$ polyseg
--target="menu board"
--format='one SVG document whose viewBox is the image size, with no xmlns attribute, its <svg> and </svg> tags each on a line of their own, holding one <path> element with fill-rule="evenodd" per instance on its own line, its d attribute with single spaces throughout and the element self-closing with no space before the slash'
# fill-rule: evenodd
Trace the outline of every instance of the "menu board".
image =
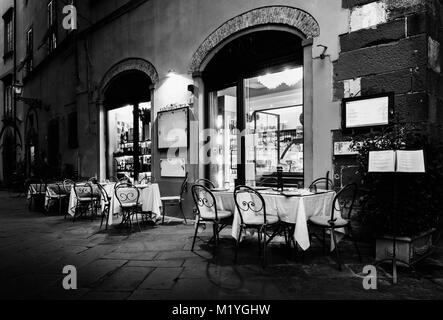
<svg viewBox="0 0 443 320">
<path fill-rule="evenodd" d="M 344 128 L 353 128 L 384 125 L 390 124 L 389 123 L 390 96 L 388 94 L 387 96 L 370 98 L 362 98 L 344 99 L 344 115 L 345 119 L 344 124 Z"/>
<path fill-rule="evenodd" d="M 388 150 L 390 151 L 374 151 L 369 153 L 369 167 L 368 171 L 371 172 L 395 172 L 396 153 L 392 150 Z"/>
<path fill-rule="evenodd" d="M 397 172 L 414 173 L 425 173 L 424 154 L 423 150 L 418 150 L 416 151 L 397 151 Z"/>
<path fill-rule="evenodd" d="M 405 150 L 400 150 L 396 151 L 392 150 L 386 151 L 374 151 L 369 153 L 369 172 L 392 172 L 415 173 L 425 173 L 424 153 L 423 150 L 417 150 L 413 151 Z"/>
<path fill-rule="evenodd" d="M 161 176 L 164 177 L 185 177 L 186 173 L 186 167 L 185 169 L 186 161 L 184 158 L 170 158 L 166 159 L 160 159 Z"/>
<path fill-rule="evenodd" d="M 175 110 L 160 112 L 158 114 L 158 148 L 160 149 L 188 147 L 188 108 L 175 109 Z"/>
</svg>

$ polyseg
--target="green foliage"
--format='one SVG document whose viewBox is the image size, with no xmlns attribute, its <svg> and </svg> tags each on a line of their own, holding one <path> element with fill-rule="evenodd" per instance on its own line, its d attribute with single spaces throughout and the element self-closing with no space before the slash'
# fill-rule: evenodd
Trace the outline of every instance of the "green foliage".
<svg viewBox="0 0 443 320">
<path fill-rule="evenodd" d="M 368 228 L 376 235 L 391 234 L 393 225 L 392 216 L 395 199 L 397 199 L 397 229 L 398 235 L 407 236 L 413 236 L 438 226 L 443 208 L 443 148 L 441 131 L 440 127 L 423 124 L 405 123 L 407 124 L 394 124 L 385 128 L 380 131 L 357 135 L 353 137 L 351 147 L 359 153 L 358 158 L 362 183 L 362 211 L 359 216 L 363 227 Z M 425 151 L 425 158 L 426 174 L 388 173 L 368 173 L 369 151 L 394 150 L 421 150 Z"/>
</svg>

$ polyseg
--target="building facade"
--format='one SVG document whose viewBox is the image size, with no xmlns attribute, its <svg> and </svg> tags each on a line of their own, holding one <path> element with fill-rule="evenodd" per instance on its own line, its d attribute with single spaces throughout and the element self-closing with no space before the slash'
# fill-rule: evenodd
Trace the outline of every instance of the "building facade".
<svg viewBox="0 0 443 320">
<path fill-rule="evenodd" d="M 356 0 L 280 1 L 258 0 L 239 1 L 121 0 L 48 1 L 4 0 L 0 5 L 3 22 L 0 28 L 5 40 L 0 45 L 4 60 L 0 65 L 2 108 L 0 178 L 6 185 L 19 164 L 27 176 L 43 175 L 57 177 L 78 176 L 105 179 L 124 171 L 152 175 L 159 184 L 162 195 L 178 194 L 181 182 L 180 166 L 184 164 L 190 180 L 207 177 L 221 185 L 258 179 L 280 164 L 290 180 L 300 185 L 306 185 L 329 172 L 337 185 L 343 185 L 355 178 L 356 165 L 354 159 L 334 153 L 334 145 L 349 138 L 342 130 L 342 98 L 392 92 L 395 96 L 395 111 L 406 121 L 442 122 L 440 2 L 435 0 Z M 188 108 L 189 123 L 186 127 L 187 143 L 176 143 L 162 134 L 164 128 L 179 126 L 179 113 L 165 112 L 171 106 Z M 77 29 L 71 30 L 72 21 L 67 22 L 67 4 L 76 7 Z M 233 138 L 231 133 L 242 132 L 242 138 Z M 191 207 L 190 193 L 187 189 L 187 205 Z M 204 162 L 208 155 L 215 161 Z M 19 95 L 12 87 L 23 90 Z"/>
</svg>

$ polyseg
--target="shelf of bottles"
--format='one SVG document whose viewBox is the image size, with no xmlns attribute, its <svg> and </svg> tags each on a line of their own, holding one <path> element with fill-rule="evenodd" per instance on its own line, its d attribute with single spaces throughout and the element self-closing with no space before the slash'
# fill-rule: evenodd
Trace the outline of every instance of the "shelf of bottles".
<svg viewBox="0 0 443 320">
<path fill-rule="evenodd" d="M 134 159 L 133 155 L 134 149 L 134 143 L 125 139 L 122 139 L 117 150 L 114 154 L 115 169 L 118 175 L 125 175 L 134 178 Z M 139 148 L 140 170 L 139 176 L 143 177 L 147 177 L 151 176 L 151 140 L 147 140 L 139 143 Z"/>
</svg>

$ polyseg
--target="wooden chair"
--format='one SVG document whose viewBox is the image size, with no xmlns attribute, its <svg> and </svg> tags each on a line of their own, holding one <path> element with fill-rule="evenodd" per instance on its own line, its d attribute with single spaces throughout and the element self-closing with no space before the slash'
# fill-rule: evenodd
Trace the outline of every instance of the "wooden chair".
<svg viewBox="0 0 443 320">
<path fill-rule="evenodd" d="M 213 239 L 215 243 L 215 249 L 218 245 L 219 241 L 219 233 L 228 225 L 229 221 L 226 220 L 234 214 L 230 211 L 226 211 L 218 210 L 215 198 L 213 194 L 208 188 L 203 185 L 198 184 L 194 184 L 191 189 L 193 197 L 197 212 L 194 236 L 191 251 L 193 251 L 195 243 L 197 237 L 198 229 L 201 223 L 210 222 L 213 224 L 213 237 L 210 241 Z"/>
<path fill-rule="evenodd" d="M 335 232 L 336 229 L 345 228 L 349 229 L 347 235 L 351 238 L 357 252 L 360 262 L 361 260 L 361 255 L 357 243 L 354 239 L 352 232 L 351 217 L 352 212 L 357 194 L 358 188 L 354 182 L 353 184 L 349 184 L 342 188 L 335 196 L 332 203 L 331 214 L 330 216 L 314 216 L 309 219 L 309 224 L 313 226 L 322 228 L 323 234 L 323 248 L 326 249 L 326 232 L 330 230 L 331 238 L 334 243 L 338 267 L 341 271 L 341 264 L 340 251 Z M 346 218 L 342 217 L 346 214 Z"/>
<path fill-rule="evenodd" d="M 278 216 L 271 215 L 267 215 L 266 210 L 265 202 L 261 194 L 252 188 L 245 186 L 237 186 L 234 191 L 234 198 L 236 207 L 240 216 L 240 221 L 241 223 L 236 245 L 235 256 L 235 262 L 237 261 L 238 251 L 241 238 L 243 231 L 249 228 L 256 229 L 258 232 L 259 252 L 259 256 L 262 256 L 262 262 L 264 267 L 266 264 L 266 247 L 272 237 L 267 232 L 274 228 L 279 230 L 280 226 L 280 220 Z"/>
<path fill-rule="evenodd" d="M 185 224 L 187 224 L 187 220 L 183 210 L 183 200 L 184 193 L 186 189 L 188 180 L 188 173 L 186 173 L 185 177 L 182 183 L 180 191 L 180 194 L 176 196 L 171 196 L 161 197 L 162 205 L 163 216 L 162 219 L 162 224 L 164 224 L 165 215 L 167 206 L 178 206 L 184 219 Z"/>
</svg>

